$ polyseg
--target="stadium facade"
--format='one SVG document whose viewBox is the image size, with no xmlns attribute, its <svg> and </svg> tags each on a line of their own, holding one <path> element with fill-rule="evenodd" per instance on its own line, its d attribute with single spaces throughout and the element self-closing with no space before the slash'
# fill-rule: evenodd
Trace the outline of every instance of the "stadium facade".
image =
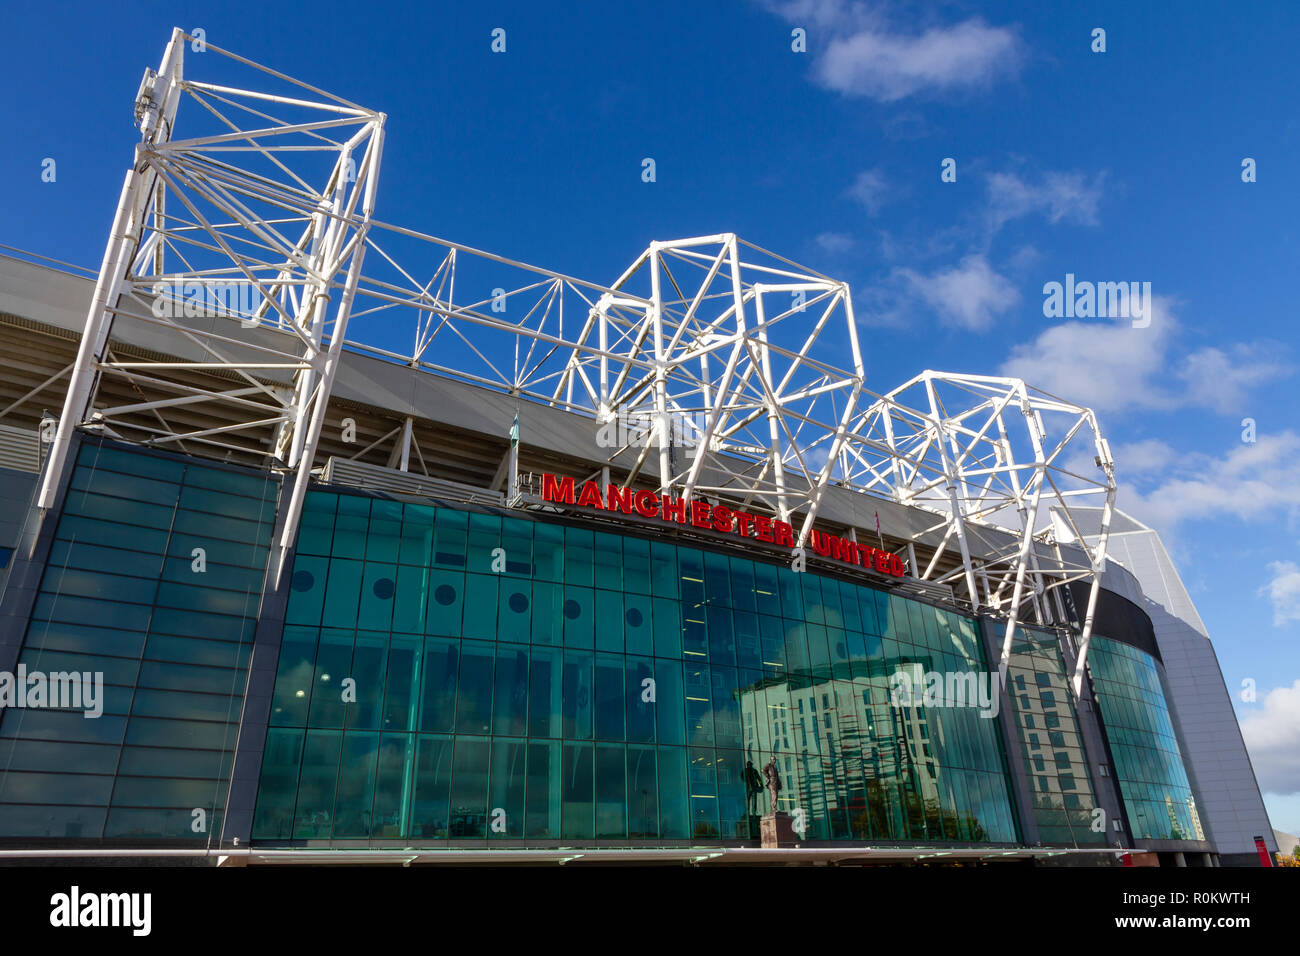
<svg viewBox="0 0 1300 956">
<path fill-rule="evenodd" d="M 1157 536 L 1114 509 L 1114 463 L 1092 412 L 1015 380 L 928 372 L 885 394 L 869 390 L 847 286 L 725 235 L 654 244 L 611 286 L 600 286 L 378 222 L 373 215 L 384 116 L 265 72 L 254 90 L 192 80 L 183 69 L 189 37 L 176 31 L 160 70 L 147 72 L 135 110 L 142 135 L 99 275 L 88 279 L 19 258 L 0 258 L 0 490 L 5 563 L 0 632 L 0 855 L 193 855 L 229 862 L 543 860 L 937 862 L 1240 864 L 1258 862 L 1254 835 L 1274 841 L 1212 647 Z M 774 759 L 798 839 L 791 847 L 759 848 L 759 821 L 768 801 L 753 772 Z"/>
</svg>

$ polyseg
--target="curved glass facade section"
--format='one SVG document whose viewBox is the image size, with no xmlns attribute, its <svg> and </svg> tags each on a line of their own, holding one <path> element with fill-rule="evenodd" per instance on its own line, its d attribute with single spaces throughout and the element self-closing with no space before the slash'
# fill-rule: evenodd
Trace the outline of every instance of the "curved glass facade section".
<svg viewBox="0 0 1300 956">
<path fill-rule="evenodd" d="M 1126 643 L 1094 636 L 1088 658 L 1088 667 L 1102 716 L 1133 837 L 1137 839 L 1202 841 L 1206 839 L 1196 808 L 1195 798 L 1186 772 L 1164 692 L 1162 666 L 1152 656 Z"/>
<path fill-rule="evenodd" d="M 1012 842 L 1017 840 L 998 725 L 971 707 L 891 706 L 889 676 L 901 667 L 970 673 L 987 667 L 973 620 L 866 586 L 647 538 L 598 532 L 576 525 L 314 490 L 309 496 L 300 530 L 253 830 L 254 841 L 382 845 L 473 840 L 511 841 L 716 842 L 756 840 L 768 794 L 754 790 L 752 773 L 775 755 L 784 785 L 780 801 L 807 841 Z"/>
</svg>

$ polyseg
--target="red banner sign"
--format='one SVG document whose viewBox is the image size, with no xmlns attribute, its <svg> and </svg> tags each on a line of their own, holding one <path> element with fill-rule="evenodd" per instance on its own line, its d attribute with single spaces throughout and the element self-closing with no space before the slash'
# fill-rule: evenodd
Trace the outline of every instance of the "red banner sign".
<svg viewBox="0 0 1300 956">
<path fill-rule="evenodd" d="M 645 490 L 622 489 L 611 484 L 604 496 L 595 482 L 587 481 L 578 489 L 573 478 L 544 473 L 542 477 L 542 498 L 546 502 L 651 518 L 721 533 L 728 533 L 791 549 L 795 547 L 793 527 L 787 522 L 699 500 L 687 501 Z M 813 530 L 807 542 L 815 554 L 896 578 L 905 575 L 905 565 L 897 555 L 837 536 Z"/>
<path fill-rule="evenodd" d="M 1262 867 L 1271 868 L 1274 864 L 1264 839 L 1262 835 L 1255 835 L 1254 841 Z"/>
</svg>

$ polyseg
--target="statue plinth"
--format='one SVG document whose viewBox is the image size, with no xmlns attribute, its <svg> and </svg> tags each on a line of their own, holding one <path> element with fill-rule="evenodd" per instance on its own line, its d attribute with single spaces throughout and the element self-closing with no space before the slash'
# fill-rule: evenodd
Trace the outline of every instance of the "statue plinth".
<svg viewBox="0 0 1300 956">
<path fill-rule="evenodd" d="M 796 838 L 791 815 L 781 812 L 765 814 L 760 820 L 761 848 L 793 848 L 796 844 Z"/>
</svg>

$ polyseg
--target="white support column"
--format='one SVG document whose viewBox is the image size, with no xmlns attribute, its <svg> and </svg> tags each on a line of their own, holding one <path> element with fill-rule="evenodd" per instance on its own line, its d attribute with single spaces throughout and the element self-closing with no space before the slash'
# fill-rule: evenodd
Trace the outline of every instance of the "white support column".
<svg viewBox="0 0 1300 956">
<path fill-rule="evenodd" d="M 999 675 L 1004 688 L 1015 631 L 1019 620 L 1019 610 L 1033 537 L 1033 524 L 1038 511 L 1041 492 L 1045 481 L 1045 460 L 1037 416 L 1026 414 L 1026 425 L 1035 457 L 1036 469 L 1032 479 L 1032 490 L 1029 503 L 1025 505 L 1022 492 L 1018 496 L 1021 521 L 1021 539 L 1015 570 L 1015 580 L 999 662 Z M 1021 409 L 1028 408 L 1028 398 L 1022 384 L 1020 389 Z"/>
<path fill-rule="evenodd" d="M 973 611 L 978 611 L 982 603 L 976 587 L 973 565 L 966 535 L 963 509 L 957 496 L 957 477 L 954 464 L 950 459 L 945 438 L 945 429 L 939 413 L 933 380 L 927 373 L 925 383 L 930 412 L 930 425 L 934 434 L 934 445 L 938 449 L 942 462 L 944 483 L 951 512 L 951 520 L 956 533 L 963 564 L 968 591 Z"/>
<path fill-rule="evenodd" d="M 130 264 L 139 246 L 147 207 L 153 200 L 158 175 L 147 159 L 152 147 L 168 142 L 173 128 L 183 70 L 184 44 L 182 31 L 174 30 L 151 86 L 147 77 L 137 106 L 142 141 L 136 148 L 136 161 L 126 175 L 93 294 L 70 383 L 37 495 L 37 504 L 43 514 L 52 508 L 62 474 L 67 465 L 72 433 L 87 418 L 100 363 L 104 357 L 113 322 L 111 311 L 121 294 Z"/>
<path fill-rule="evenodd" d="M 372 123 L 371 138 L 361 169 L 365 178 L 361 221 L 355 224 L 355 242 L 351 246 L 351 258 L 344 287 L 336 312 L 328 350 L 318 368 L 319 354 L 312 357 L 313 370 L 319 374 L 311 400 L 311 415 L 305 434 L 294 443 L 301 448 L 290 491 L 282 533 L 273 548 L 270 570 L 273 585 L 278 586 L 287 562 L 287 556 L 294 543 L 319 438 L 328 407 L 328 401 L 341 356 L 348 320 L 360 277 L 366 246 L 364 241 L 374 206 L 383 142 L 383 124 Z M 335 257 L 345 248 L 341 231 L 326 249 L 333 275 Z M 299 419 L 294 428 L 301 429 L 303 423 Z M 323 321 L 315 331 L 323 329 Z"/>
<path fill-rule="evenodd" d="M 411 446 L 413 435 L 413 417 L 407 416 L 403 424 L 402 435 L 400 443 L 400 456 L 398 464 L 399 469 L 403 472 L 409 472 L 409 466 Z"/>
<path fill-rule="evenodd" d="M 1085 617 L 1079 641 L 1079 652 L 1072 683 L 1076 699 L 1080 698 L 1087 657 L 1091 640 L 1096 608 L 1100 587 L 1100 577 L 1104 568 L 1110 523 L 1112 517 L 1115 494 L 1113 479 L 1103 509 L 1101 528 L 1097 547 L 1092 558 L 1093 568 L 1093 575 Z"/>
<path fill-rule="evenodd" d="M 660 269 L 661 271 L 659 243 L 652 243 L 650 251 L 651 281 L 652 285 L 650 315 L 653 332 L 654 362 L 654 398 L 660 478 L 660 495 L 668 495 L 671 488 L 671 459 L 669 445 L 672 439 L 670 424 L 668 420 L 666 377 L 667 358 L 664 349 L 663 308 Z"/>
</svg>

